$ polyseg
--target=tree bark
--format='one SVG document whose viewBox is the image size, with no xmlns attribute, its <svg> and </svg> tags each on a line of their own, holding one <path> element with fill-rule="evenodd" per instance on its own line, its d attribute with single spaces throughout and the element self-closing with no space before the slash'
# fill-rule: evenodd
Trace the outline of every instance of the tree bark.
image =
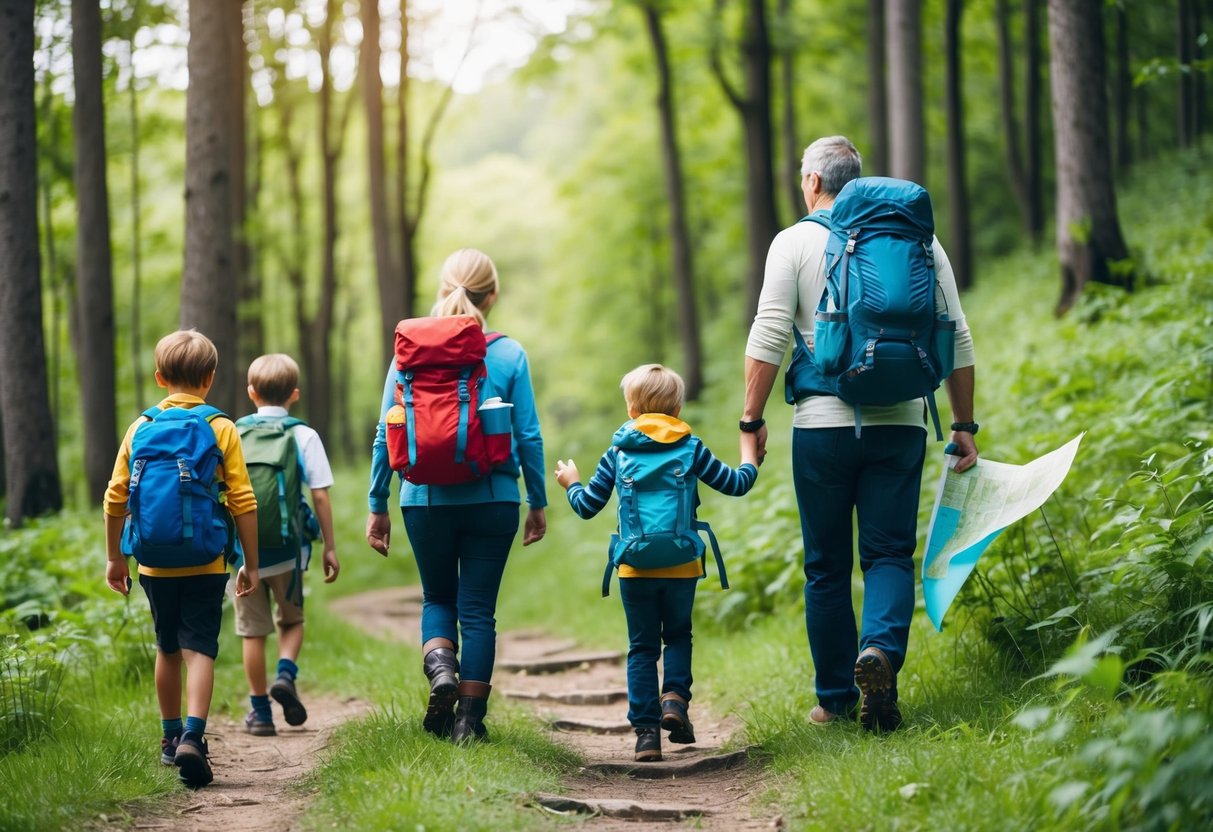
<svg viewBox="0 0 1213 832">
<path fill-rule="evenodd" d="M 806 208 L 800 182 L 801 140 L 798 134 L 796 114 L 796 43 L 785 42 L 781 51 L 780 70 L 781 74 L 783 150 L 785 155 L 784 169 L 781 179 L 790 210 L 791 222 L 797 222 L 805 213 Z M 789 29 L 792 13 L 792 0 L 779 0 L 780 24 Z"/>
<path fill-rule="evenodd" d="M 118 452 L 115 386 L 113 284 L 106 166 L 105 123 L 102 83 L 101 15 L 98 0 L 71 0 L 73 77 L 76 97 L 73 112 L 74 171 L 77 215 L 76 251 L 77 337 L 84 443 L 84 474 L 89 504 L 100 505 Z"/>
<path fill-rule="evenodd" d="M 229 29 L 232 3 L 195 0 L 189 4 L 188 87 L 186 105 L 186 210 L 185 263 L 181 294 L 181 328 L 195 328 L 211 339 L 218 351 L 219 363 L 209 401 L 230 414 L 238 404 L 237 391 L 245 388 L 238 370 L 236 256 L 232 215 L 232 146 L 239 138 L 233 135 L 232 109 L 240 104 L 232 99 L 233 88 Z"/>
<path fill-rule="evenodd" d="M 711 56 L 712 68 L 727 98 L 741 117 L 744 135 L 746 167 L 746 215 L 749 255 L 745 286 L 746 304 L 745 310 L 746 320 L 753 318 L 761 289 L 767 252 L 771 241 L 778 231 L 773 180 L 770 65 L 771 50 L 766 21 L 765 0 L 749 0 L 741 46 L 745 94 L 738 93 L 726 77 L 720 60 L 719 44 L 714 41 Z M 718 20 L 725 0 L 715 0 Z"/>
<path fill-rule="evenodd" d="M 1116 62 L 1115 91 L 1115 118 L 1116 122 L 1115 137 L 1116 144 L 1115 163 L 1118 173 L 1124 173 L 1132 162 L 1132 148 L 1129 129 L 1132 88 L 1127 10 L 1123 3 L 1117 3 L 1114 8 L 1116 23 L 1116 36 L 1115 49 L 1117 58 Z"/>
<path fill-rule="evenodd" d="M 1056 312 L 1061 315 L 1072 306 L 1088 281 L 1132 287 L 1132 275 L 1124 268 L 1114 268 L 1115 261 L 1127 261 L 1128 253 L 1118 219 L 1108 136 L 1105 58 L 1101 0 L 1049 0 L 1048 10 L 1051 60 L 1052 99 L 1057 167 L 1057 235 L 1062 276 L 1062 290 Z"/>
<path fill-rule="evenodd" d="M 247 133 L 249 94 L 249 70 L 248 49 L 245 41 L 246 7 L 244 0 L 222 0 L 230 7 L 225 18 L 231 61 L 231 88 L 232 181 L 231 190 L 235 277 L 238 290 L 237 316 L 238 322 L 238 369 L 242 371 L 263 352 L 264 338 L 261 321 L 262 313 L 258 289 L 253 281 L 251 270 L 252 254 L 248 230 L 248 152 Z"/>
<path fill-rule="evenodd" d="M 1018 204 L 1024 229 L 1029 230 L 1031 225 L 1027 177 L 1025 172 L 1015 97 L 1014 68 L 1014 47 L 1010 29 L 1010 13 L 1007 0 L 996 0 L 996 23 L 999 48 L 998 67 L 1000 109 L 1003 125 L 1005 154 L 1009 179 Z"/>
<path fill-rule="evenodd" d="M 683 373 L 687 400 L 697 400 L 703 387 L 703 365 L 694 277 L 692 248 L 687 224 L 681 155 L 677 137 L 675 100 L 667 43 L 660 12 L 647 3 L 643 8 L 658 75 L 658 107 L 661 129 L 661 141 L 664 179 L 669 205 L 669 229 L 672 257 L 671 267 L 675 292 L 679 332 L 683 355 Z"/>
<path fill-rule="evenodd" d="M 886 46 L 887 50 L 890 151 L 890 170 L 892 176 L 925 185 L 925 134 L 922 77 L 921 22 L 921 0 L 902 0 L 889 5 L 886 10 Z"/>
<path fill-rule="evenodd" d="M 1024 0 L 1025 30 L 1025 133 L 1025 174 L 1027 178 L 1027 229 L 1034 245 L 1039 245 L 1043 237 L 1045 225 L 1043 170 L 1043 147 L 1041 75 L 1042 59 L 1042 36 L 1040 16 L 1041 0 Z"/>
<path fill-rule="evenodd" d="M 889 168 L 889 136 L 887 74 L 885 40 L 885 0 L 868 0 L 867 29 L 867 72 L 869 85 L 867 98 L 870 146 L 867 168 L 869 175 L 887 175 Z"/>
<path fill-rule="evenodd" d="M 392 258 L 386 183 L 382 78 L 380 72 L 380 18 L 377 0 L 361 0 L 360 13 L 363 32 L 360 57 L 362 89 L 367 122 L 367 142 L 370 208 L 379 302 L 381 338 L 384 364 L 394 355 L 393 332 L 398 321 L 406 316 L 407 305 L 397 279 L 397 271 Z"/>
<path fill-rule="evenodd" d="M 409 91 L 409 25 L 406 2 L 401 1 L 400 79 L 398 89 L 397 180 L 400 278 L 404 304 L 404 317 L 411 317 L 416 314 L 417 261 L 416 252 L 416 238 L 424 208 L 425 196 L 424 191 L 429 174 L 426 170 L 428 148 L 423 144 L 420 164 L 423 169 L 422 181 L 418 185 L 415 209 L 411 209 L 409 193 L 410 183 L 409 153 L 411 134 L 408 111 Z"/>
<path fill-rule="evenodd" d="M 140 125 L 137 90 L 134 71 L 135 30 L 133 27 L 127 44 L 130 75 L 128 90 L 128 111 L 131 134 L 131 157 L 130 168 L 131 260 L 132 270 L 130 326 L 130 348 L 134 401 L 138 403 L 144 403 L 143 391 L 144 379 L 142 364 L 141 313 L 142 291 L 142 255 L 140 149 Z"/>
<path fill-rule="evenodd" d="M 961 45 L 963 0 L 948 0 L 946 12 L 946 92 L 950 237 L 948 249 L 958 288 L 967 290 L 973 283 L 971 241 L 964 130 L 963 90 L 961 60 Z"/>
<path fill-rule="evenodd" d="M 1178 0 L 1177 55 L 1181 70 L 1177 73 L 1178 83 L 1178 142 L 1181 149 L 1191 146 L 1195 138 L 1194 122 L 1195 118 L 1195 90 L 1191 68 L 1195 38 L 1193 12 L 1194 0 Z"/>
<path fill-rule="evenodd" d="M 48 397 L 38 245 L 34 53 L 35 0 L 0 0 L 0 408 L 3 434 L 7 519 L 15 528 L 26 518 L 60 510 L 63 500 L 56 453 L 53 416 Z"/>
</svg>

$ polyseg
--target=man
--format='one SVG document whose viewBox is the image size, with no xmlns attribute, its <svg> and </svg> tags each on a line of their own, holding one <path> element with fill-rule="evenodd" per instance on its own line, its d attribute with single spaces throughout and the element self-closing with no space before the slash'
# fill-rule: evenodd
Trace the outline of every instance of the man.
<svg viewBox="0 0 1213 832">
<path fill-rule="evenodd" d="M 793 423 L 793 476 L 802 523 L 807 634 L 814 664 L 819 704 L 808 715 L 813 724 L 852 718 L 862 691 L 861 725 L 870 730 L 893 730 L 901 724 L 895 677 L 904 663 L 914 602 L 914 567 L 917 511 L 925 449 L 925 406 L 920 398 L 888 406 L 863 406 L 860 418 L 862 430 L 857 437 L 855 407 L 829 395 L 813 395 L 796 402 Z M 758 309 L 747 341 L 745 369 L 746 392 L 741 431 L 757 433 L 761 457 L 768 434 L 762 417 L 794 325 L 812 348 L 814 314 L 825 288 L 825 252 L 830 231 L 818 222 L 800 222 L 777 235 L 769 251 Z M 958 472 L 971 468 L 978 456 L 973 418 L 974 364 L 972 341 L 963 317 L 952 269 L 937 239 L 932 247 L 939 289 L 936 293 L 936 312 L 957 321 L 954 370 L 945 382 L 955 420 L 950 438 L 959 453 Z M 861 158 L 853 144 L 842 136 L 817 139 L 805 150 L 802 161 L 802 189 L 809 213 L 829 210 L 843 185 L 860 176 Z M 856 513 L 864 588 L 861 637 L 857 637 L 851 594 L 852 515 Z"/>
</svg>

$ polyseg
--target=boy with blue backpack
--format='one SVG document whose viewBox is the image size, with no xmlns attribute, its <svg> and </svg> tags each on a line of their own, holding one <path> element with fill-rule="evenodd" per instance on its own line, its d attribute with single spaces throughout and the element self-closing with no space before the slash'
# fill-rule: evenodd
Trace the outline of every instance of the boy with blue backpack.
<svg viewBox="0 0 1213 832">
<path fill-rule="evenodd" d="M 257 736 L 276 736 L 269 698 L 281 704 L 287 724 L 295 727 L 304 723 L 308 714 L 297 693 L 298 657 L 304 636 L 303 579 L 313 540 L 323 537 L 323 565 L 326 584 L 335 581 L 341 568 L 335 550 L 329 489 L 335 481 L 320 436 L 302 420 L 288 416 L 289 408 L 299 400 L 299 368 L 294 360 L 286 354 L 268 354 L 253 360 L 248 370 L 248 395 L 258 411 L 236 421 L 257 502 L 258 543 L 261 586 L 256 592 L 234 598 L 236 633 L 242 638 L 244 666 L 250 689 L 251 709 L 245 720 L 246 731 Z M 268 634 L 278 632 L 279 654 L 276 680 L 267 688 L 265 648 Z M 308 486 L 315 508 L 314 514 L 301 493 L 304 485 Z M 271 594 L 276 616 L 271 619 Z"/>
<path fill-rule="evenodd" d="M 696 518 L 698 481 L 730 497 L 746 495 L 757 479 L 758 451 L 756 438 L 749 433 L 741 438 L 741 466 L 735 470 L 717 459 L 679 416 L 683 402 L 684 382 L 678 374 L 660 364 L 647 364 L 630 371 L 621 382 L 630 420 L 617 430 L 589 483 L 583 487 L 575 462 L 557 461 L 556 476 L 576 514 L 588 520 L 605 507 L 614 489 L 619 491 L 619 530 L 612 538 L 602 594 L 607 595 L 612 570 L 619 569 L 621 596 L 629 631 L 627 671 L 629 708 L 628 718 L 636 733 L 635 761 L 660 761 L 662 728 L 670 732 L 670 742 L 688 744 L 696 741 L 688 710 L 691 694 L 692 611 L 697 583 L 704 575 L 705 545 L 698 532 L 709 533 L 723 589 L 728 587 L 719 548 L 709 526 Z M 656 663 L 664 659 L 664 679 L 659 693 Z"/>
<path fill-rule="evenodd" d="M 211 341 L 202 334 L 188 329 L 164 336 L 155 347 L 155 382 L 169 394 L 161 403 L 145 411 L 126 431 L 104 499 L 108 586 L 126 596 L 132 585 L 126 558 L 136 557 L 140 582 L 149 600 L 157 643 L 155 682 L 162 723 L 161 764 L 177 766 L 183 783 L 203 787 L 213 779 L 204 734 L 211 700 L 228 561 L 234 561 L 237 535 L 245 558 L 236 578 L 236 595 L 245 596 L 259 588 L 256 505 L 236 428 L 228 417 L 204 402 L 214 380 L 219 355 Z M 186 669 L 186 720 L 181 720 L 182 666 Z"/>
</svg>

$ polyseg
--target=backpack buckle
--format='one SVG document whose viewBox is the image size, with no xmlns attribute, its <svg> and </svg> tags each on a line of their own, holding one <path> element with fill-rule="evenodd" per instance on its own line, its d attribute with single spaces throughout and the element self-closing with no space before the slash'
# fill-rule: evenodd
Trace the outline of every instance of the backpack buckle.
<svg viewBox="0 0 1213 832">
<path fill-rule="evenodd" d="M 854 252 L 856 246 L 858 231 L 851 233 L 848 238 L 845 251 L 849 254 Z"/>
<path fill-rule="evenodd" d="M 187 465 L 185 459 L 178 459 L 177 461 L 179 472 L 179 481 L 182 483 L 187 483 L 192 479 Z"/>
<path fill-rule="evenodd" d="M 470 402 L 470 395 L 468 383 L 466 378 L 461 378 L 459 382 L 458 393 L 458 400 L 462 403 Z"/>
</svg>

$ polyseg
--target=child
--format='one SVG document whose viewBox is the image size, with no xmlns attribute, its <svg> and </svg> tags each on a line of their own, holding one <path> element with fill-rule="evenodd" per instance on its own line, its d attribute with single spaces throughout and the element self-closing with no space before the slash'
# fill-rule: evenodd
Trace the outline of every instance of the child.
<svg viewBox="0 0 1213 832">
<path fill-rule="evenodd" d="M 616 433 L 587 487 L 582 487 L 575 463 L 558 461 L 555 474 L 576 513 L 587 520 L 604 508 L 616 484 L 620 490 L 620 532 L 626 538 L 613 544 L 612 562 L 618 564 L 620 592 L 629 631 L 627 674 L 629 707 L 628 718 L 637 735 L 635 759 L 640 762 L 661 760 L 661 727 L 669 731 L 671 743 L 696 742 L 688 711 L 691 694 L 691 617 L 697 581 L 703 576 L 702 560 L 703 544 L 695 533 L 696 479 L 722 493 L 738 497 L 750 491 L 757 477 L 757 440 L 754 434 L 742 434 L 740 469 L 734 470 L 716 458 L 678 417 L 683 401 L 684 383 L 678 374 L 656 363 L 634 368 L 621 382 L 630 419 Z M 643 551 L 625 552 L 627 528 L 635 523 L 627 512 L 645 516 L 646 532 L 682 528 L 665 536 L 670 541 L 693 541 L 680 558 L 675 548 L 666 557 L 673 565 L 645 569 Z M 633 491 L 633 475 L 644 468 L 674 484 L 668 489 Z M 659 698 L 656 662 L 661 658 L 664 640 L 664 680 Z M 683 510 L 687 516 L 680 522 L 676 515 Z M 649 553 L 650 561 L 661 556 Z M 674 516 L 661 518 L 662 511 Z"/>
<path fill-rule="evenodd" d="M 212 341 L 192 329 L 164 336 L 155 347 L 155 380 L 169 395 L 134 422 L 125 434 L 104 499 L 108 586 L 126 596 L 131 586 L 126 556 L 136 556 L 140 581 L 150 604 L 157 644 L 155 683 L 162 721 L 161 764 L 178 766 L 180 778 L 190 786 L 203 786 L 213 780 L 204 733 L 211 700 L 228 558 L 232 553 L 230 528 L 233 522 L 246 558 L 236 577 L 236 595 L 248 595 L 259 587 L 256 506 L 236 428 L 228 418 L 204 403 L 214 379 L 218 356 Z M 186 721 L 181 723 L 182 663 L 186 668 Z"/>
<path fill-rule="evenodd" d="M 299 370 L 295 361 L 286 354 L 269 354 L 254 359 L 248 370 L 248 395 L 258 412 L 237 421 L 258 502 L 261 589 L 254 593 L 234 598 L 236 633 L 243 638 L 243 657 L 252 708 L 245 720 L 246 731 L 259 737 L 276 735 L 270 703 L 270 696 L 282 706 L 286 722 L 293 727 L 304 723 L 308 715 L 296 692 L 297 662 L 303 639 L 302 574 L 313 537 L 305 531 L 312 514 L 300 494 L 303 483 L 310 488 L 315 514 L 324 543 L 323 562 L 326 584 L 336 580 L 340 567 L 335 550 L 329 489 L 334 480 L 322 441 L 316 431 L 299 420 L 288 417 L 288 408 L 299 400 Z M 267 688 L 265 648 L 267 636 L 276 629 L 270 612 L 272 594 L 275 603 L 279 651 L 276 680 Z M 287 505 L 279 507 L 279 483 Z"/>
</svg>

